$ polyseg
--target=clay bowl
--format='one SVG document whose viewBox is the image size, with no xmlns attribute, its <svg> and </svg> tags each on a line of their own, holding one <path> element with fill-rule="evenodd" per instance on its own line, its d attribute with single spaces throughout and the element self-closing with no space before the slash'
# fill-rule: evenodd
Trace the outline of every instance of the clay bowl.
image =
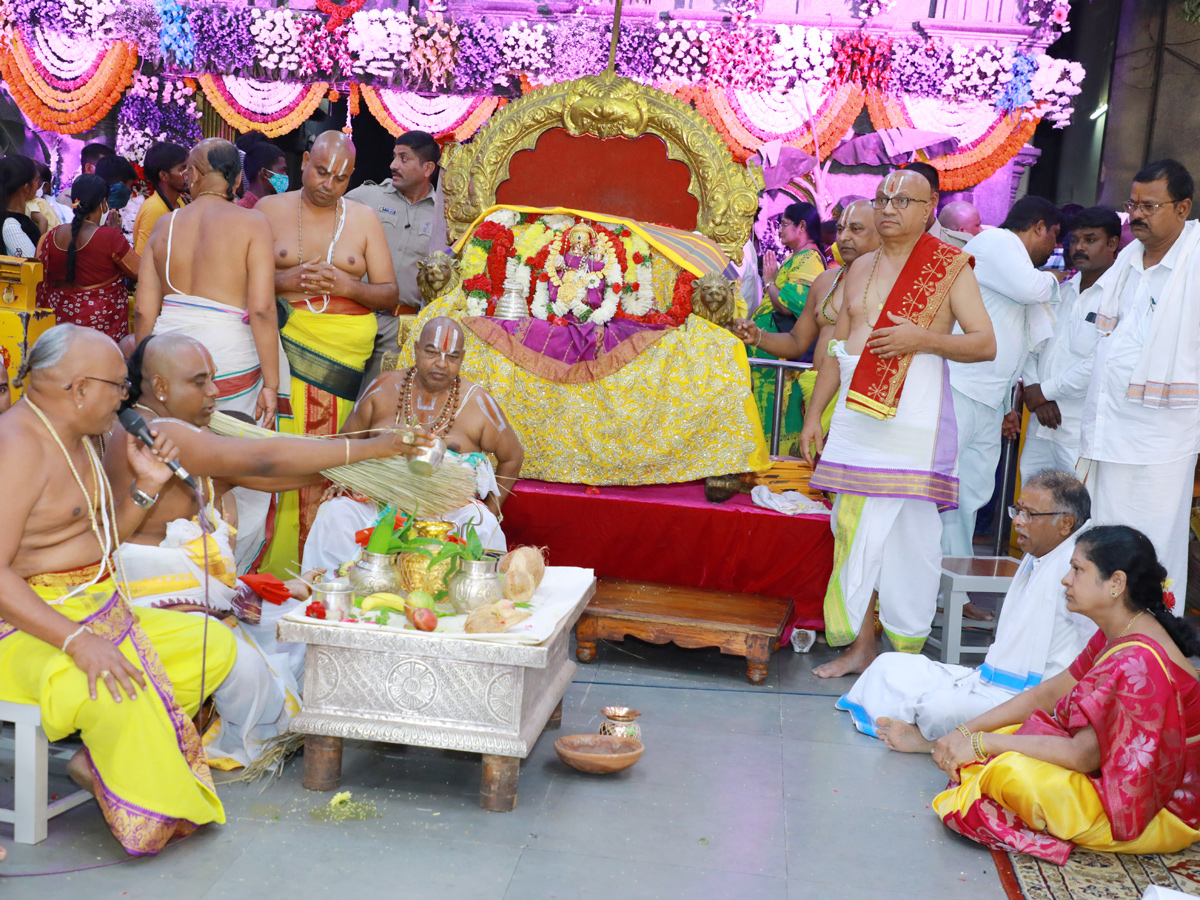
<svg viewBox="0 0 1200 900">
<path fill-rule="evenodd" d="M 644 752 L 644 747 L 639 741 L 629 738 L 595 734 L 581 734 L 561 737 L 555 743 L 555 748 L 561 760 L 577 770 L 592 774 L 609 774 L 628 768 L 638 761 Z"/>
</svg>

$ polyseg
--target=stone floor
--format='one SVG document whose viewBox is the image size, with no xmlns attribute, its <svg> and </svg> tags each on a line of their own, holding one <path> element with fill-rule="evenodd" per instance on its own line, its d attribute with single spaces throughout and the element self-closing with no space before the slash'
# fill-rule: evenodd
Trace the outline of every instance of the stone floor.
<svg viewBox="0 0 1200 900">
<path fill-rule="evenodd" d="M 946 780 L 926 756 L 897 755 L 854 730 L 848 715 L 834 711 L 833 700 L 851 681 L 824 682 L 810 670 L 834 654 L 821 643 L 807 656 L 785 649 L 774 655 L 767 685 L 754 689 L 745 680 L 743 662 L 711 651 L 658 647 L 631 640 L 602 646 L 596 664 L 582 666 L 565 696 L 563 731 L 546 733 L 522 766 L 519 806 L 512 814 L 485 813 L 477 807 L 478 757 L 378 744 L 347 745 L 342 788 L 376 803 L 381 818 L 337 825 L 315 822 L 309 813 L 330 798 L 301 788 L 299 759 L 268 786 L 222 785 L 227 825 L 207 828 L 159 855 L 81 872 L 40 877 L 0 878 L 2 900 L 111 898 L 189 900 L 229 898 L 479 898 L 483 900 L 595 897 L 901 900 L 917 896 L 956 900 L 1001 900 L 1004 896 L 989 853 L 943 828 L 928 806 Z M 11 826 L 0 824 L 0 842 L 10 850 L 0 876 L 99 865 L 123 859 L 91 802 L 51 821 L 49 839 L 37 847 L 11 844 Z M 645 755 L 633 769 L 608 777 L 583 775 L 560 764 L 552 746 L 555 736 L 597 730 L 601 706 L 629 705 L 643 712 Z M 12 751 L 0 751 L 0 802 L 11 801 Z"/>
</svg>

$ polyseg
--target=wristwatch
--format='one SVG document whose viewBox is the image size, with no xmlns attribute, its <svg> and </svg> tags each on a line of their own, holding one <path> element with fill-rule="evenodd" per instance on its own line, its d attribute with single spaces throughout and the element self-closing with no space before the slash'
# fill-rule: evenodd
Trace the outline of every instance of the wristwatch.
<svg viewBox="0 0 1200 900">
<path fill-rule="evenodd" d="M 157 502 L 158 496 L 151 496 L 140 490 L 135 482 L 131 484 L 130 493 L 131 497 L 137 506 L 143 509 L 149 509 Z"/>
</svg>

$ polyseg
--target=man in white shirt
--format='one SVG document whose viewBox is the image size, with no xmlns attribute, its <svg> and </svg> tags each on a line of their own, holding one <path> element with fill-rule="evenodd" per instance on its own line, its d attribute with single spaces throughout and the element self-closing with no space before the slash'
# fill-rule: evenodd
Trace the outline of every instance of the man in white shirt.
<svg viewBox="0 0 1200 900">
<path fill-rule="evenodd" d="M 957 509 L 942 513 L 942 549 L 945 556 L 971 556 L 976 514 L 992 497 L 1000 452 L 1002 419 L 1010 407 L 1010 392 L 1020 372 L 1029 346 L 1028 309 L 1057 301 L 1058 279 L 1051 273 L 1038 271 L 1056 246 L 1060 220 L 1057 208 L 1045 198 L 1026 196 L 1017 201 L 1000 227 L 976 235 L 963 249 L 975 257 L 975 269 L 984 303 L 993 323 L 997 349 L 994 361 L 968 364 L 949 362 L 954 410 L 957 422 L 959 494 Z M 1050 315 L 1038 309 L 1047 322 Z"/>
<path fill-rule="evenodd" d="M 1073 472 L 1079 457 L 1080 424 L 1097 338 L 1095 320 L 1100 294 L 1096 281 L 1112 266 L 1116 256 L 1121 232 L 1121 222 L 1116 213 L 1104 207 L 1094 207 L 1080 211 L 1072 220 L 1068 248 L 1069 260 L 1077 272 L 1059 286 L 1060 301 L 1055 311 L 1054 335 L 1041 349 L 1027 359 L 1024 371 L 1024 402 L 1031 414 L 1020 459 L 1020 470 L 1028 475 L 1048 468 Z"/>
<path fill-rule="evenodd" d="M 1077 536 L 1087 527 L 1091 504 L 1086 488 L 1071 474 L 1045 470 L 1027 481 L 1014 508 L 1018 543 L 1025 554 L 1004 600 L 994 640 L 980 669 L 940 663 L 918 654 L 882 653 L 835 706 L 850 712 L 859 731 L 881 738 L 890 749 L 906 752 L 929 752 L 934 741 L 966 722 L 1068 668 L 1097 630 L 1094 621 L 1068 610 L 1062 579 L 1068 570 Z"/>
<path fill-rule="evenodd" d="M 1134 241 L 1119 254 L 1115 263 L 1096 285 L 1101 291 L 1097 317 L 1099 336 L 1082 416 L 1080 470 L 1093 497 L 1095 522 L 1127 524 L 1142 531 L 1151 539 L 1179 597 L 1186 585 L 1188 525 L 1200 430 L 1197 369 L 1200 350 L 1200 223 L 1188 222 L 1195 183 L 1184 165 L 1168 158 L 1149 164 L 1134 177 L 1128 209 Z M 1179 616 L 1183 605 L 1171 598 L 1167 604 Z"/>
</svg>

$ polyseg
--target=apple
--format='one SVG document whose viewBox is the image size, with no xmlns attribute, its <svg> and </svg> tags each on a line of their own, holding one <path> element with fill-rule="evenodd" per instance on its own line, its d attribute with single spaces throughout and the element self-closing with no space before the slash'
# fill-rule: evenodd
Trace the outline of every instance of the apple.
<svg viewBox="0 0 1200 900">
<path fill-rule="evenodd" d="M 405 612 L 406 618 L 411 622 L 415 621 L 413 617 L 416 610 L 422 608 L 428 609 L 432 611 L 435 607 L 435 601 L 431 594 L 422 590 L 417 590 L 409 593 L 405 602 Z"/>
<path fill-rule="evenodd" d="M 416 629 L 427 632 L 431 632 L 437 629 L 438 623 L 438 618 L 433 609 L 422 607 L 418 607 L 414 612 L 412 616 L 413 624 Z"/>
</svg>

